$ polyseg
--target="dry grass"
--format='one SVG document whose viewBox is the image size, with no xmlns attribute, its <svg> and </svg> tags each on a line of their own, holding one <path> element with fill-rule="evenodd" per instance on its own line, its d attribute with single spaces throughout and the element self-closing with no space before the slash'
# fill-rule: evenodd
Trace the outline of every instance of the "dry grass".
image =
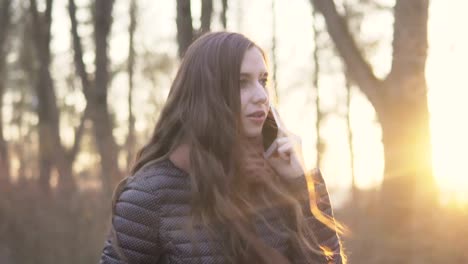
<svg viewBox="0 0 468 264">
<path fill-rule="evenodd" d="M 468 215 L 468 211 L 445 207 L 437 207 L 431 208 L 423 213 L 416 214 L 414 219 L 408 227 L 386 222 L 385 215 L 385 207 L 377 204 L 372 205 L 369 201 L 361 201 L 365 206 L 356 206 L 352 203 L 336 213 L 337 218 L 349 226 L 352 234 L 344 238 L 345 247 L 350 263 L 395 264 L 443 264 L 450 263 L 459 264 L 468 263 Z"/>
<path fill-rule="evenodd" d="M 99 193 L 87 192 L 76 194 L 69 198 L 65 199 L 53 195 L 45 196 L 38 190 L 35 183 L 25 182 L 20 185 L 14 185 L 7 188 L 0 188 L 0 263 L 5 264 L 30 264 L 75 263 L 97 263 L 108 228 L 109 202 L 104 202 Z"/>
<path fill-rule="evenodd" d="M 26 182 L 10 187 L 0 186 L 0 264 L 13 264 L 94 263 L 98 262 L 108 228 L 109 218 L 109 201 L 102 198 L 100 193 L 92 192 L 83 192 L 66 199 L 52 195 L 48 197 L 41 194 L 34 182 Z M 427 214 L 420 215 L 410 228 L 389 227 L 381 217 L 386 208 L 369 202 L 371 198 L 362 197 L 359 208 L 351 203 L 343 209 L 334 211 L 337 218 L 350 227 L 352 234 L 343 239 L 350 263 L 402 264 L 407 263 L 417 264 L 422 263 L 468 263 L 468 212 L 446 208 L 436 208 L 429 210 Z"/>
</svg>

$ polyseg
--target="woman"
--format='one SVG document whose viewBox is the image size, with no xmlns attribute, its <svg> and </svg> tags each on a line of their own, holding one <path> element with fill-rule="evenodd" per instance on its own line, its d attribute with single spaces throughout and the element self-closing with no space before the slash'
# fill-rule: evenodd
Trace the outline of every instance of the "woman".
<svg viewBox="0 0 468 264">
<path fill-rule="evenodd" d="M 319 171 L 305 176 L 299 142 L 284 129 L 280 129 L 274 143 L 277 147 L 275 154 L 265 159 L 262 130 L 273 124 L 265 123 L 267 115 L 271 115 L 268 93 L 266 88 L 268 76 L 264 52 L 250 40 L 238 33 L 217 32 L 203 35 L 189 47 L 185 54 L 151 139 L 139 152 L 130 177 L 120 183 L 114 196 L 112 222 L 112 231 L 103 251 L 100 263 L 343 263 L 341 247 L 332 214 L 327 191 Z M 306 177 L 311 177 L 315 184 L 309 196 Z"/>
</svg>

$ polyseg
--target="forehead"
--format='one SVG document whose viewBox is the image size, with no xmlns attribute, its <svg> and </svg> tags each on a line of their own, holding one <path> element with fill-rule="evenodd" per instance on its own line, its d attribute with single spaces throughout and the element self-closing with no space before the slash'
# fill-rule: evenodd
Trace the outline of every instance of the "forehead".
<svg viewBox="0 0 468 264">
<path fill-rule="evenodd" d="M 259 48 L 253 47 L 247 50 L 244 55 L 241 65 L 241 73 L 263 73 L 267 71 L 266 64 L 261 52 L 260 52 Z"/>
</svg>

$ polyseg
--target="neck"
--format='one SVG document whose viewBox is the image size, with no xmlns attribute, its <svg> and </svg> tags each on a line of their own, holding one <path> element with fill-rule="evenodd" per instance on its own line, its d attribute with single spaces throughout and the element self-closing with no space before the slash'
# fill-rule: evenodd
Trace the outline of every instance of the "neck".
<svg viewBox="0 0 468 264">
<path fill-rule="evenodd" d="M 169 158 L 174 165 L 180 169 L 188 173 L 190 173 L 190 147 L 188 144 L 184 143 L 179 145 L 170 153 Z"/>
</svg>

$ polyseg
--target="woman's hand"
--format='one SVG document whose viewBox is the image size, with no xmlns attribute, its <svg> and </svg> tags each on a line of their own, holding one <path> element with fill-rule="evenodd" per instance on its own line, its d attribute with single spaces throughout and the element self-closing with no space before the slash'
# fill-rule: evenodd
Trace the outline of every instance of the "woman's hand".
<svg viewBox="0 0 468 264">
<path fill-rule="evenodd" d="M 304 160 L 303 161 L 301 138 L 289 132 L 282 129 L 279 132 L 279 136 L 275 141 L 277 148 L 273 155 L 270 156 L 267 160 L 276 172 L 282 177 L 286 179 L 292 179 L 304 175 L 305 171 Z"/>
</svg>

